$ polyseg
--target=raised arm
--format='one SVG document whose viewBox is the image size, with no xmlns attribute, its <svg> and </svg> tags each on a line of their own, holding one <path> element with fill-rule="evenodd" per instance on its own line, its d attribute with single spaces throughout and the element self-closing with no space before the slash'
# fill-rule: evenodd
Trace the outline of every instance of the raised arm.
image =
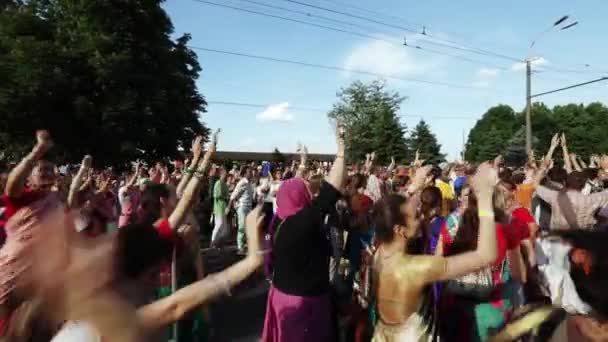
<svg viewBox="0 0 608 342">
<path fill-rule="evenodd" d="M 571 172 L 572 174 L 573 168 L 568 150 L 565 134 L 563 133 L 562 132 L 561 140 L 562 152 L 563 150 L 564 167 L 569 175 Z"/>
<path fill-rule="evenodd" d="M 571 153 L 569 157 L 571 161 L 574 170 L 575 170 L 581 173 L 582 169 L 578 162 L 577 155 L 573 153 Z"/>
<path fill-rule="evenodd" d="M 337 152 L 336 157 L 326 181 L 332 185 L 337 190 L 341 191 L 343 186 L 346 173 L 345 156 L 345 131 L 342 126 L 338 126 L 336 134 L 337 138 Z"/>
<path fill-rule="evenodd" d="M 396 163 L 394 157 L 391 157 L 391 162 L 388 167 L 387 172 L 390 174 L 388 175 L 392 174 L 392 173 L 396 166 Z"/>
<path fill-rule="evenodd" d="M 83 159 L 79 170 L 73 179 L 70 187 L 67 199 L 67 204 L 69 208 L 74 208 L 76 204 L 77 199 L 77 195 L 82 185 L 85 176 L 89 171 L 92 165 L 92 158 L 90 155 L 86 155 Z"/>
<path fill-rule="evenodd" d="M 41 159 L 48 150 L 52 147 L 52 143 L 50 135 L 47 131 L 36 131 L 36 137 L 37 141 L 31 152 L 25 157 L 21 161 L 9 174 L 5 188 L 5 195 L 12 198 L 20 198 L 24 190 L 27 177 L 31 174 L 36 162 Z"/>
<path fill-rule="evenodd" d="M 202 144 L 203 140 L 202 136 L 197 136 L 192 143 L 192 147 L 191 149 L 193 156 L 189 166 L 186 169 L 185 173 L 182 177 L 177 187 L 176 191 L 178 198 L 181 198 L 184 190 L 186 186 L 189 182 L 193 175 L 197 167 L 201 157 L 202 153 Z"/>
<path fill-rule="evenodd" d="M 482 164 L 479 168 L 476 175 L 473 180 L 473 187 L 478 201 L 479 233 L 477 250 L 453 256 L 446 258 L 446 270 L 443 274 L 441 280 L 453 279 L 480 269 L 496 261 L 497 255 L 496 227 L 493 207 L 493 200 L 494 188 L 498 180 L 497 172 L 488 164 Z"/>
<path fill-rule="evenodd" d="M 135 185 L 137 180 L 139 176 L 141 164 L 138 160 L 135 165 L 135 170 L 133 176 L 127 180 L 126 184 L 124 186 L 128 188 L 129 188 Z"/>
<path fill-rule="evenodd" d="M 149 331 L 164 327 L 183 318 L 188 312 L 213 299 L 225 293 L 229 294 L 232 287 L 241 282 L 262 265 L 264 252 L 260 244 L 261 240 L 260 235 L 264 218 L 261 214 L 261 207 L 257 207 L 248 214 L 246 221 L 246 232 L 249 248 L 247 257 L 219 273 L 212 275 L 179 290 L 170 296 L 140 308 L 137 312 L 139 320 L 144 328 Z"/>
<path fill-rule="evenodd" d="M 560 140 L 559 133 L 557 133 L 552 137 L 551 144 L 547 153 L 545 156 L 545 160 L 552 159 L 553 159 L 554 152 L 558 145 L 560 144 Z"/>
<path fill-rule="evenodd" d="M 578 156 L 578 163 L 582 169 L 587 169 L 588 167 L 587 163 L 586 163 L 582 157 Z"/>
<path fill-rule="evenodd" d="M 305 178 L 306 177 L 306 173 L 308 160 L 308 149 L 306 146 L 302 146 L 299 148 L 300 154 L 300 163 L 297 169 L 295 177 Z"/>
<path fill-rule="evenodd" d="M 214 134 L 208 150 L 203 159 L 198 165 L 197 169 L 194 174 L 194 176 L 187 185 L 182 196 L 173 211 L 169 217 L 169 224 L 172 229 L 178 229 L 192 206 L 194 198 L 198 191 L 202 183 L 201 179 L 203 178 L 207 168 L 209 166 L 212 155 L 215 153 L 218 135 L 220 131 L 218 129 Z"/>
</svg>

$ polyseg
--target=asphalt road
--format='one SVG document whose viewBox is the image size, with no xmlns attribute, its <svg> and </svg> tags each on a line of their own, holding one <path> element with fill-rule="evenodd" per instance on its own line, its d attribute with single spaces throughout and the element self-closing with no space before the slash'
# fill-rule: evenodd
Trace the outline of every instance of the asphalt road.
<svg viewBox="0 0 608 342">
<path fill-rule="evenodd" d="M 214 301 L 210 306 L 213 331 L 213 337 L 212 342 L 255 342 L 260 341 L 263 327 L 268 287 L 264 274 L 260 272 L 251 276 L 241 284 L 232 290 L 232 297 L 224 296 Z M 218 272 L 239 260 L 235 253 L 236 247 L 229 247 L 221 251 L 215 250 L 203 250 L 203 256 L 207 272 L 212 273 Z"/>
</svg>

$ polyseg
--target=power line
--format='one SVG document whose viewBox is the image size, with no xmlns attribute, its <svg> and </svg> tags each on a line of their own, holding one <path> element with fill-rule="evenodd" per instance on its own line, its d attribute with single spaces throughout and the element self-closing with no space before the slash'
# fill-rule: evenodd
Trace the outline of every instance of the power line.
<svg viewBox="0 0 608 342">
<path fill-rule="evenodd" d="M 480 90 L 488 90 L 483 88 L 482 88 L 443 82 L 401 77 L 392 75 L 385 75 L 363 70 L 352 69 L 335 66 L 330 66 L 319 64 L 305 62 L 285 59 L 265 56 L 248 54 L 239 52 L 220 50 L 193 46 L 189 46 L 193 49 L 210 52 L 243 57 L 254 59 L 264 60 L 288 64 L 303 66 L 328 70 L 350 72 L 365 75 L 411 82 L 442 86 L 453 88 Z"/>
<path fill-rule="evenodd" d="M 417 26 L 424 26 L 424 25 L 420 23 L 412 22 L 401 17 L 380 12 L 361 7 L 343 2 L 341 2 L 333 0 L 320 0 L 322 1 L 340 5 L 340 6 L 354 8 L 352 9 L 358 10 L 363 12 L 367 12 L 375 15 L 382 16 L 398 21 L 403 22 Z"/>
<path fill-rule="evenodd" d="M 491 66 L 502 70 L 506 70 L 506 68 L 482 61 L 476 60 L 462 56 L 450 54 L 442 51 L 438 51 L 425 48 L 419 46 L 403 45 L 393 40 L 390 40 L 364 33 L 338 28 L 328 26 L 296 19 L 268 13 L 254 10 L 246 9 L 229 5 L 221 4 L 205 0 L 192 0 L 197 2 L 214 6 L 226 8 L 248 13 L 297 23 L 333 31 L 384 42 L 397 46 L 403 47 L 402 46 L 430 53 L 442 55 L 476 64 L 481 64 L 487 66 Z M 247 1 L 251 2 L 251 0 L 241 0 L 243 1 Z M 312 14 L 308 16 L 316 16 Z M 328 19 L 325 16 L 324 19 Z"/>
<path fill-rule="evenodd" d="M 277 15 L 267 13 L 253 10 L 246 9 L 229 5 L 221 4 L 209 1 L 203 0 L 192 0 L 194 1 L 214 6 L 232 9 L 238 11 L 264 16 L 273 18 L 297 23 L 316 27 L 333 31 L 338 32 L 354 35 L 361 37 L 375 40 L 382 41 L 392 44 L 394 44 L 394 41 L 391 41 L 370 35 L 353 31 L 346 30 L 323 25 L 304 21 L 300 20 Z"/>
<path fill-rule="evenodd" d="M 284 1 L 329 12 L 357 19 L 366 21 L 384 26 L 401 30 L 412 33 L 419 34 L 417 30 L 399 25 L 395 25 L 377 20 L 367 17 L 356 15 L 350 13 L 308 3 L 296 0 L 282 0 Z M 439 46 L 475 53 L 507 59 L 512 61 L 521 62 L 521 58 L 513 57 L 498 53 L 492 52 L 492 51 L 475 48 L 470 48 L 463 46 L 458 46 L 446 44 L 425 40 L 426 43 Z M 452 44 L 457 44 L 453 42 L 449 42 Z M 441 40 L 436 38 L 435 38 L 437 40 Z"/>
<path fill-rule="evenodd" d="M 573 85 L 557 89 L 536 94 L 529 96 L 532 98 L 541 96 L 558 92 L 578 87 L 598 82 L 608 80 L 608 77 L 603 77 L 589 81 Z"/>
<path fill-rule="evenodd" d="M 232 106 L 246 107 L 257 108 L 266 108 L 272 106 L 271 104 L 260 104 L 246 103 L 227 101 L 207 101 L 207 103 L 212 104 Z M 416 118 L 443 119 L 450 119 L 463 120 L 476 119 L 475 117 L 463 116 L 451 116 L 429 115 L 419 115 L 399 114 L 406 118 Z M 325 109 L 305 107 L 289 106 L 290 109 L 299 110 L 313 111 L 324 112 L 329 112 L 331 109 Z"/>
<path fill-rule="evenodd" d="M 606 71 L 583 70 L 569 69 L 564 69 L 551 66 L 545 66 L 547 65 L 543 66 L 542 67 L 541 71 L 542 70 L 549 72 L 569 73 L 578 74 L 608 74 L 608 70 Z"/>
<path fill-rule="evenodd" d="M 313 13 L 295 10 L 292 9 L 274 5 L 272 5 L 253 0 L 239 0 L 241 1 L 258 5 L 263 6 L 269 8 L 281 10 L 291 13 L 302 15 L 313 18 L 317 18 L 340 24 L 348 25 L 354 27 L 370 31 L 370 28 L 363 26 L 359 24 L 347 21 L 340 20 L 333 18 L 318 15 Z M 486 62 L 473 59 L 458 55 L 454 55 L 446 52 L 433 50 L 415 45 L 404 45 L 405 47 L 410 48 L 421 50 L 426 52 L 448 56 L 452 58 L 463 60 L 471 63 L 480 64 L 491 66 L 497 68 L 501 70 L 507 70 L 507 68 L 490 64 Z M 465 49 L 455 48 L 464 51 L 468 51 Z"/>
<path fill-rule="evenodd" d="M 266 108 L 272 105 L 267 104 L 258 104 L 246 103 L 226 101 L 207 101 L 208 104 L 224 105 L 231 106 L 251 107 L 254 108 Z M 290 109 L 306 111 L 323 112 L 329 111 L 324 109 L 318 108 L 306 107 L 292 106 L 290 104 L 289 109 Z"/>
<path fill-rule="evenodd" d="M 280 6 L 273 5 L 253 0 L 239 0 L 241 1 L 265 7 L 284 11 L 295 14 L 303 15 L 309 17 L 321 19 L 332 22 L 336 23 L 364 29 L 369 31 L 369 28 L 360 25 L 355 23 L 340 20 L 315 14 L 308 12 L 300 11 Z"/>
<path fill-rule="evenodd" d="M 357 6 L 343 2 L 332 0 L 318 0 L 325 2 L 339 5 L 345 7 L 349 7 L 356 10 L 369 13 L 375 15 L 384 17 L 398 22 L 402 22 L 407 24 L 416 26 L 420 27 L 423 33 L 427 36 L 435 39 L 454 44 L 461 45 L 461 43 L 450 40 L 443 38 L 438 37 L 433 35 L 428 32 L 429 26 L 423 23 L 414 22 L 399 16 L 394 15 L 382 12 L 376 11 L 370 9 Z M 453 32 L 448 32 L 449 33 L 457 37 L 463 37 L 460 33 L 457 34 Z"/>
</svg>

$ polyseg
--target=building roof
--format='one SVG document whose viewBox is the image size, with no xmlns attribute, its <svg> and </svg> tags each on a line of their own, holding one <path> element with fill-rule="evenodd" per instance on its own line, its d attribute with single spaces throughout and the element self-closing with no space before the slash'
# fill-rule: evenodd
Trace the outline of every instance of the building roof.
<svg viewBox="0 0 608 342">
<path fill-rule="evenodd" d="M 237 161 L 241 162 L 248 161 L 254 161 L 258 162 L 265 161 L 273 161 L 273 152 L 257 152 L 235 151 L 217 151 L 214 155 L 213 160 L 233 161 Z M 335 154 L 309 154 L 307 159 L 311 160 L 332 162 L 335 158 Z M 291 153 L 281 153 L 287 161 L 295 160 L 299 160 L 300 157 L 299 154 Z"/>
</svg>

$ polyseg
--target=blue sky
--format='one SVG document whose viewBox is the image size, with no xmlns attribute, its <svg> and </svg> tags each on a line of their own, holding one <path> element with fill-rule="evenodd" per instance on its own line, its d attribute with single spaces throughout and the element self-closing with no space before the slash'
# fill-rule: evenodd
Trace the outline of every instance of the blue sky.
<svg viewBox="0 0 608 342">
<path fill-rule="evenodd" d="M 462 149 L 463 136 L 490 106 L 502 103 L 521 111 L 525 104 L 525 70 L 511 60 L 461 51 L 436 45 L 456 42 L 463 46 L 477 48 L 524 59 L 531 41 L 560 17 L 567 14 L 580 23 L 567 31 L 552 31 L 543 36 L 531 52 L 537 63 L 532 85 L 533 94 L 596 78 L 608 71 L 608 46 L 605 42 L 608 24 L 604 17 L 608 10 L 608 0 L 499 1 L 463 0 L 459 1 L 351 0 L 298 0 L 303 2 L 347 12 L 379 21 L 420 31 L 424 25 L 428 33 L 440 40 L 303 6 L 284 0 L 253 0 L 352 23 L 358 25 L 339 24 L 267 8 L 240 0 L 208 0 L 226 5 L 270 13 L 362 33 L 379 39 L 366 38 L 213 6 L 192 0 L 170 0 L 163 5 L 173 22 L 176 34 L 191 33 L 192 46 L 293 60 L 348 69 L 368 70 L 377 74 L 462 85 L 476 89 L 465 89 L 386 79 L 388 88 L 408 97 L 401 109 L 401 120 L 411 129 L 422 117 L 428 122 L 449 158 L 456 158 Z M 335 151 L 334 137 L 325 112 L 336 101 L 336 92 L 356 80 L 371 81 L 379 77 L 284 64 L 196 50 L 203 69 L 197 86 L 210 103 L 202 119 L 211 128 L 222 127 L 220 150 L 268 151 L 277 146 L 283 151 L 295 151 L 297 140 L 307 144 L 311 152 L 329 153 Z M 542 101 L 551 106 L 570 102 L 587 103 L 594 101 L 608 102 L 608 82 L 599 83 L 543 97 Z M 265 105 L 269 107 L 241 107 L 212 103 L 221 101 Z M 449 53 L 474 60 L 469 62 L 426 50 Z M 416 44 L 426 51 L 400 46 L 405 36 L 411 46 Z M 381 14 L 358 10 L 364 8 Z"/>
</svg>

